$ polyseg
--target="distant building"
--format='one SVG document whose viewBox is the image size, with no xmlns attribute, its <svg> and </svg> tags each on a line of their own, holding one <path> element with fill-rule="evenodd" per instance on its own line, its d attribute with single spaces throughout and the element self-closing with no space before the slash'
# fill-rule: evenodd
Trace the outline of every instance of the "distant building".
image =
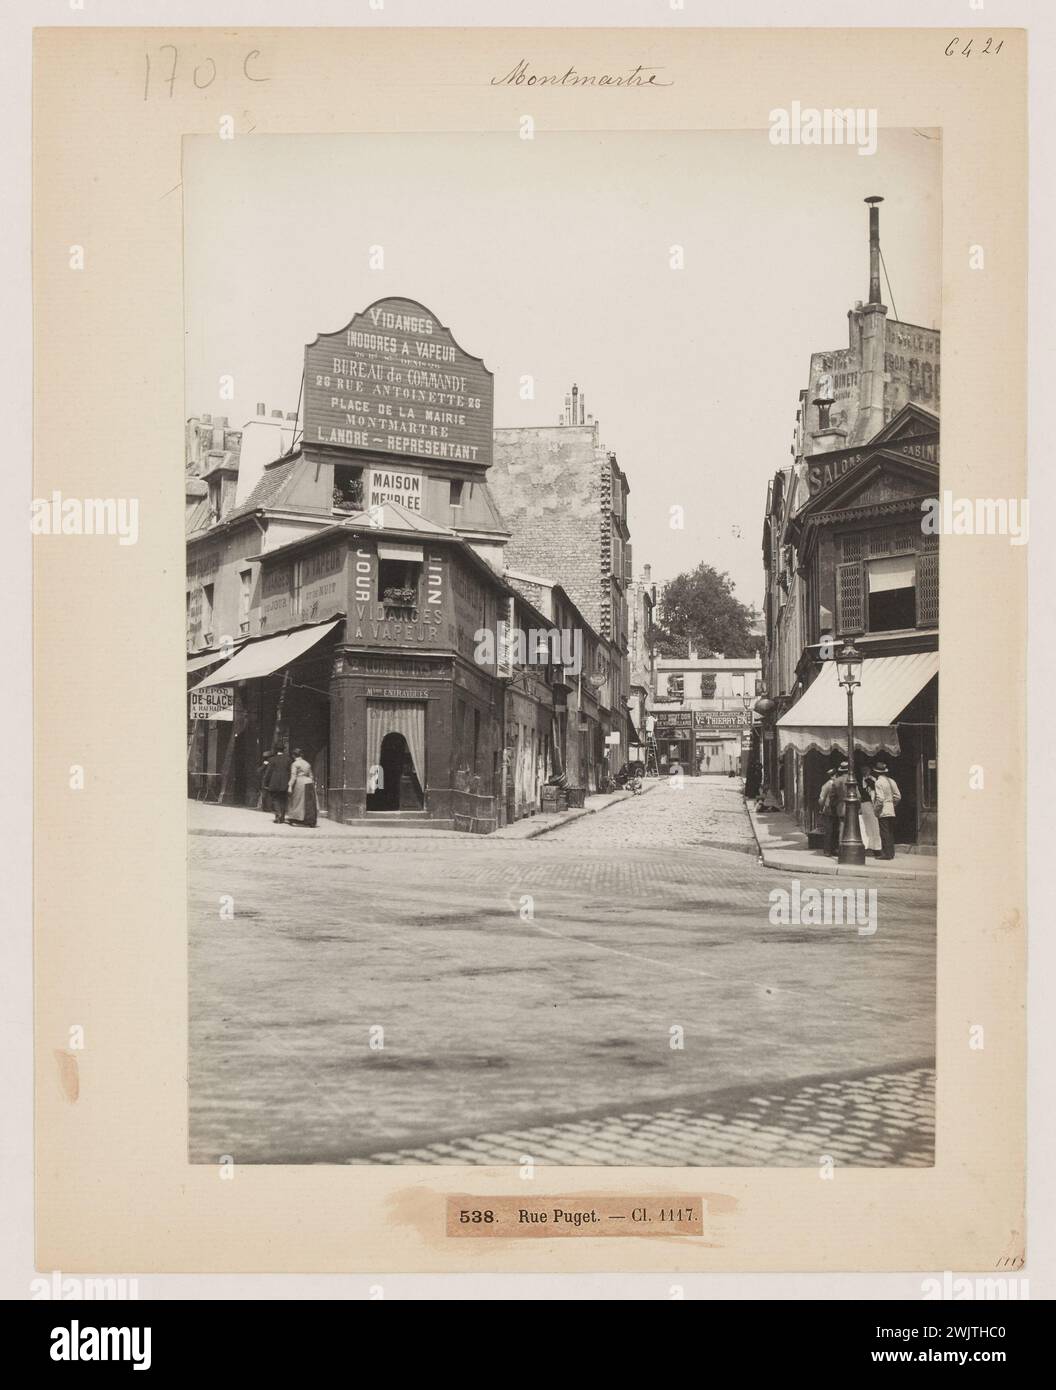
<svg viewBox="0 0 1056 1390">
<path fill-rule="evenodd" d="M 627 591 L 633 573 L 627 516 L 628 482 L 613 452 L 601 447 L 598 423 L 586 414 L 583 394 L 573 385 L 558 425 L 495 429 L 494 460 L 489 476 L 491 489 L 510 534 L 505 550 L 505 563 L 511 571 L 544 576 L 560 584 L 590 627 L 612 648 L 615 660 L 601 693 L 604 703 L 601 722 L 604 735 L 620 734 L 619 762 L 627 758 L 631 732 L 627 703 L 630 692 Z"/>
<path fill-rule="evenodd" d="M 651 640 L 651 630 L 658 620 L 656 615 L 658 588 L 651 575 L 651 566 L 646 564 L 638 577 L 627 584 L 629 680 L 632 724 L 640 739 L 645 737 L 644 723 L 649 701 L 655 691 L 655 655 Z"/>
<path fill-rule="evenodd" d="M 677 762 L 687 775 L 742 773 L 754 719 L 753 708 L 761 687 L 762 662 L 760 658 L 698 657 L 691 646 L 688 657 L 660 657 L 655 661 L 656 689 L 649 702 L 648 715 L 661 769 Z"/>
</svg>

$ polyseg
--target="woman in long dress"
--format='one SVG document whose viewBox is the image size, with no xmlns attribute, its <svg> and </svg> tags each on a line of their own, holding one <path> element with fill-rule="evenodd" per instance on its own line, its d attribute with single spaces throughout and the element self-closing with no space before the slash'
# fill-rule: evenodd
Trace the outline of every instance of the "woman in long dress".
<svg viewBox="0 0 1056 1390">
<path fill-rule="evenodd" d="M 860 810 L 860 823 L 862 838 L 866 851 L 879 853 L 882 845 L 878 820 L 873 802 L 875 794 L 875 778 L 867 772 L 862 778 L 862 792 Z"/>
<path fill-rule="evenodd" d="M 295 748 L 290 773 L 287 823 L 309 827 L 315 827 L 317 823 L 317 807 L 314 780 L 311 766 L 302 755 L 302 750 Z"/>
</svg>

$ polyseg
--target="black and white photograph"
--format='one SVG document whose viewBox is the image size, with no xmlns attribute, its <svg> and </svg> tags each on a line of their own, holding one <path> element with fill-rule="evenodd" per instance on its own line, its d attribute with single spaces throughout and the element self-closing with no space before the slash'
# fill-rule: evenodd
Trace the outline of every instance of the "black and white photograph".
<svg viewBox="0 0 1056 1390">
<path fill-rule="evenodd" d="M 795 100 L 756 130 L 550 132 L 540 139 L 529 116 L 509 132 L 184 137 L 182 163 L 185 378 L 189 1162 L 200 1165 L 507 1165 L 908 1169 L 934 1164 L 939 746 L 939 538 L 964 519 L 940 486 L 942 131 L 877 125 L 876 110 L 814 108 Z"/>
</svg>

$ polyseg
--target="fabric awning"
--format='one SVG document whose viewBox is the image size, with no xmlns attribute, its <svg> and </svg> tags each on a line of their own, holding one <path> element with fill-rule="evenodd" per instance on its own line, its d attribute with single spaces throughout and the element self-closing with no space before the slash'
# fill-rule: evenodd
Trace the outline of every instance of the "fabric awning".
<svg viewBox="0 0 1056 1390">
<path fill-rule="evenodd" d="M 938 672 L 938 651 L 887 657 L 865 658 L 859 684 L 854 693 L 855 747 L 869 754 L 885 751 L 896 757 L 900 751 L 897 729 L 893 727 L 896 718 Z M 802 697 L 777 722 L 780 751 L 793 747 L 804 753 L 813 749 L 828 753 L 835 747 L 846 748 L 847 690 L 839 685 L 837 663 L 829 660 Z"/>
<path fill-rule="evenodd" d="M 220 652 L 211 652 L 188 658 L 186 669 L 188 675 L 225 660 L 231 659 Z M 232 654 L 238 651 L 242 643 L 240 642 L 233 645 Z"/>
<path fill-rule="evenodd" d="M 334 629 L 343 620 L 337 619 L 287 633 L 279 634 L 249 643 L 230 660 L 192 688 L 197 689 L 207 686 L 232 683 L 266 676 L 292 663 Z"/>
</svg>

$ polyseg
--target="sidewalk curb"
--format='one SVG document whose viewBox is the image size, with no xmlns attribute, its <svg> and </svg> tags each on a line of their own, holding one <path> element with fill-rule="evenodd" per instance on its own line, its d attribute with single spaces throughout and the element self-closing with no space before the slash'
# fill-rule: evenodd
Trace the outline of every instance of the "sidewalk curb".
<svg viewBox="0 0 1056 1390">
<path fill-rule="evenodd" d="M 764 850 L 757 830 L 755 818 L 747 798 L 744 807 L 757 848 L 760 863 L 766 868 L 818 876 L 847 877 L 863 877 L 872 879 L 910 881 L 935 881 L 938 876 L 925 871 L 916 871 L 885 867 L 881 869 L 867 864 L 863 866 L 843 865 L 826 860 L 819 860 L 817 864 L 803 864 L 778 852 Z"/>
<path fill-rule="evenodd" d="M 615 804 L 621 804 L 627 800 L 626 796 L 614 793 L 605 805 L 594 808 L 585 807 L 576 809 L 570 812 L 561 813 L 562 819 L 550 824 L 541 826 L 519 837 L 508 837 L 529 840 L 559 830 L 583 817 L 601 813 L 608 809 Z M 648 783 L 643 785 L 642 794 L 645 794 L 653 789 L 654 784 Z"/>
</svg>

